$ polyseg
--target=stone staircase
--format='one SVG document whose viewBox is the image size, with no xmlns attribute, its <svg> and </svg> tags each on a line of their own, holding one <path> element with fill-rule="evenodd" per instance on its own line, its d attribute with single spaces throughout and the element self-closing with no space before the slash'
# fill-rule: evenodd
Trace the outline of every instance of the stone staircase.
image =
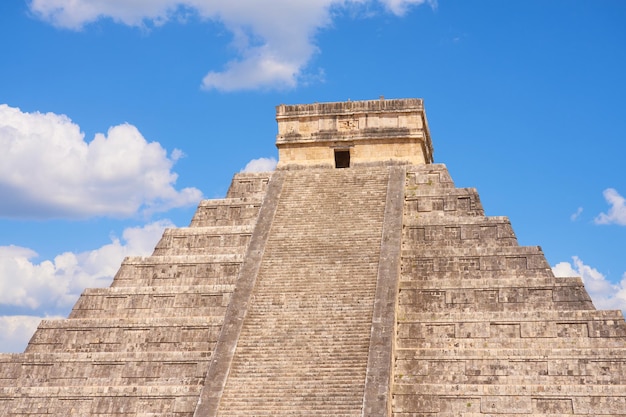
<svg viewBox="0 0 626 417">
<path fill-rule="evenodd" d="M 66 320 L 43 320 L 23 354 L 0 355 L 0 416 L 110 416 L 123 417 L 292 416 L 497 417 L 520 416 L 626 416 L 626 324 L 620 311 L 596 311 L 579 278 L 555 278 L 539 246 L 520 247 L 507 217 L 485 217 L 476 189 L 456 189 L 444 165 L 386 166 L 380 165 L 343 169 L 297 168 L 268 174 L 236 174 L 225 199 L 202 201 L 188 228 L 166 230 L 151 256 L 126 258 L 109 289 L 86 289 Z"/>
<path fill-rule="evenodd" d="M 388 168 L 328 170 L 299 170 L 286 172 L 279 202 L 259 270 L 257 282 L 241 332 L 217 415 L 224 416 L 258 416 L 267 415 L 314 416 L 361 416 L 375 293 L 379 263 L 385 199 L 388 182 Z"/>
<path fill-rule="evenodd" d="M 85 290 L 66 320 L 43 320 L 23 354 L 1 355 L 0 416 L 164 416 L 189 417 L 193 416 L 212 355 L 220 334 L 226 309 L 230 302 L 269 180 L 270 174 L 239 174 L 234 177 L 226 199 L 201 201 L 189 228 L 167 229 L 152 256 L 125 259 L 110 288 Z"/>
<path fill-rule="evenodd" d="M 409 170 L 406 181 L 400 282 L 397 305 L 392 415 L 396 417 L 433 416 L 463 416 L 562 415 L 626 416 L 626 324 L 620 311 L 596 311 L 579 278 L 554 278 L 540 247 L 519 247 L 508 219 L 501 217 L 485 217 L 476 191 L 472 189 L 456 189 L 444 165 L 427 165 Z"/>
</svg>

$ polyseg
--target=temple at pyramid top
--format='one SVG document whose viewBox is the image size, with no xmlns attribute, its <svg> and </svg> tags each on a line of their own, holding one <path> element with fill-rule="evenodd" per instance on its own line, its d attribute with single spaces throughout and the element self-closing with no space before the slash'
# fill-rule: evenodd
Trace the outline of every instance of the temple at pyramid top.
<svg viewBox="0 0 626 417">
<path fill-rule="evenodd" d="M 352 166 L 371 164 L 402 164 L 419 165 L 433 163 L 433 149 L 422 99 L 383 99 L 375 100 L 320 103 L 298 105 L 279 105 L 276 109 L 276 117 L 278 124 L 277 145 L 279 153 L 278 168 L 307 167 L 329 167 L 344 168 Z"/>
</svg>

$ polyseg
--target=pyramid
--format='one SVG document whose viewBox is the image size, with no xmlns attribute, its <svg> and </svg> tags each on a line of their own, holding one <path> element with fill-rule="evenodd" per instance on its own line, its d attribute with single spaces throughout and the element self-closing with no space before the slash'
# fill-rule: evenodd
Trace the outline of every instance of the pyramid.
<svg viewBox="0 0 626 417">
<path fill-rule="evenodd" d="M 170 416 L 372 416 L 414 417 L 447 416 L 626 416 L 626 323 L 620 311 L 596 311 L 580 278 L 555 278 L 539 246 L 519 246 L 507 217 L 486 217 L 475 188 L 456 188 L 444 164 L 433 164 L 433 150 L 422 99 L 384 100 L 277 106 L 279 166 L 273 173 L 236 173 L 225 199 L 202 200 L 188 228 L 167 229 L 151 256 L 125 258 L 110 288 L 85 290 L 66 320 L 42 320 L 24 353 L 0 355 L 0 416 Z"/>
</svg>

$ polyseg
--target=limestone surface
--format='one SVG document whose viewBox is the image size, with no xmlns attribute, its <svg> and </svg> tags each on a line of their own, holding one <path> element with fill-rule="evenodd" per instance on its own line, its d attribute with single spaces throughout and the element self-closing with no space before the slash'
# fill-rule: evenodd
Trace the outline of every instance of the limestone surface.
<svg viewBox="0 0 626 417">
<path fill-rule="evenodd" d="M 226 198 L 202 201 L 188 227 L 166 230 L 151 256 L 125 258 L 110 288 L 85 290 L 66 320 L 43 320 L 23 354 L 0 355 L 0 416 L 198 417 L 217 416 L 350 416 L 393 417 L 626 416 L 626 323 L 620 311 L 596 311 L 580 278 L 555 278 L 539 246 L 520 246 L 508 217 L 486 217 L 476 189 L 455 187 L 445 165 L 432 163 L 432 147 L 421 100 L 377 100 L 277 107 L 279 168 L 273 173 L 235 174 Z"/>
</svg>

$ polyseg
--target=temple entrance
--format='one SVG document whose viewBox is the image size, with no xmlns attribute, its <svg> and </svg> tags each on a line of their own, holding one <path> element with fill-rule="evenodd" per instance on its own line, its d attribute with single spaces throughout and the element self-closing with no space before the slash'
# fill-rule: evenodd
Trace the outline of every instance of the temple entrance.
<svg viewBox="0 0 626 417">
<path fill-rule="evenodd" d="M 334 151 L 335 161 L 335 167 L 338 168 L 349 168 L 350 166 L 350 151 L 348 150 L 336 150 Z"/>
</svg>

